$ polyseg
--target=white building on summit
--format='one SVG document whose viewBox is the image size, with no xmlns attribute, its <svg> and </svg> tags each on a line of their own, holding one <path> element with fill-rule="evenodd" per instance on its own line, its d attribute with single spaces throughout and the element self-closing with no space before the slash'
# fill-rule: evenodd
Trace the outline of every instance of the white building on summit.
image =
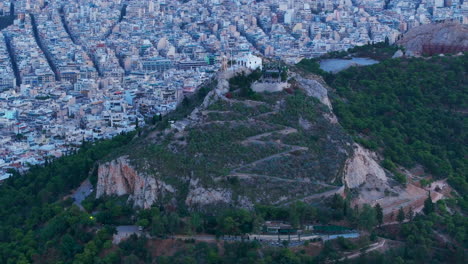
<svg viewBox="0 0 468 264">
<path fill-rule="evenodd" d="M 236 61 L 238 66 L 240 66 L 248 68 L 252 70 L 261 69 L 262 69 L 262 60 L 261 58 L 251 54 L 252 53 L 250 53 L 246 55 L 237 59 Z"/>
</svg>

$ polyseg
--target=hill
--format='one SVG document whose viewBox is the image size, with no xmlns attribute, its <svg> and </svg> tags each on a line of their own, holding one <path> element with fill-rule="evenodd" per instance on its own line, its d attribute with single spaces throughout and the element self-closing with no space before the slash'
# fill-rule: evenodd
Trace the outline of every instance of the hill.
<svg viewBox="0 0 468 264">
<path fill-rule="evenodd" d="M 343 171 L 346 161 L 353 155 L 352 140 L 338 124 L 329 120 L 330 110 L 317 99 L 308 95 L 297 83 L 296 89 L 270 94 L 262 94 L 256 101 L 243 97 L 238 93 L 230 99 L 219 93 L 221 84 L 209 94 L 203 105 L 195 109 L 189 118 L 180 120 L 164 130 L 152 131 L 140 138 L 126 150 L 122 150 L 125 154 L 112 161 L 101 164 L 98 175 L 97 196 L 128 193 L 137 206 L 148 208 L 155 203 L 165 207 L 174 197 L 179 206 L 191 209 L 220 204 L 246 208 L 252 208 L 254 204 L 274 204 L 278 205 L 297 200 L 303 200 L 315 194 L 327 192 L 331 190 L 341 191 Z M 237 82 L 241 83 L 249 76 L 238 76 Z"/>
<path fill-rule="evenodd" d="M 254 93 L 249 86 L 260 78 L 261 73 L 222 73 L 212 83 L 185 99 L 176 111 L 165 117 L 154 117 L 151 125 L 106 141 L 87 142 L 74 154 L 31 168 L 28 173 L 15 175 L 0 185 L 0 263 L 8 263 L 202 263 L 327 263 L 341 259 L 347 263 L 466 263 L 466 197 L 466 55 L 421 59 L 390 59 L 374 66 L 351 68 L 336 75 L 326 74 L 327 84 L 312 72 L 317 72 L 316 61 L 306 61 L 290 69 L 288 80 L 290 87 L 279 93 Z M 360 238 L 320 242 L 314 241 L 279 247 L 275 244 L 229 240 L 233 235 L 258 234 L 266 220 L 284 221 L 297 228 L 335 224 L 359 230 Z M 88 178 L 96 189 L 83 201 L 74 201 L 80 184 Z M 119 244 L 115 241 L 126 229 L 147 234 L 139 238 L 133 236 Z"/>
</svg>

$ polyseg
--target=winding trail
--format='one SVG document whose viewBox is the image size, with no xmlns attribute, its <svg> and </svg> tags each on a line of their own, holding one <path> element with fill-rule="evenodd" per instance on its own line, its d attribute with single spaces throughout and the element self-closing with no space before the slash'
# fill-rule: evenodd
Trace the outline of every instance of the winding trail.
<svg viewBox="0 0 468 264">
<path fill-rule="evenodd" d="M 240 170 L 246 168 L 246 167 L 255 166 L 260 163 L 273 159 L 287 155 L 298 150 L 305 151 L 309 149 L 307 147 L 293 146 L 292 147 L 292 148 L 288 150 L 269 156 L 255 161 L 241 166 L 231 170 L 231 173 L 236 173 Z M 270 142 L 268 142 L 261 142 L 259 143 L 266 144 Z"/>
<path fill-rule="evenodd" d="M 287 127 L 285 128 L 280 130 L 268 132 L 253 136 L 249 137 L 242 142 L 248 143 L 246 142 L 258 141 L 262 138 L 267 137 L 275 133 L 280 133 L 278 134 L 286 135 L 294 133 L 297 133 L 297 129 L 291 127 Z M 269 113 L 271 113 L 270 111 Z"/>
<path fill-rule="evenodd" d="M 314 184 L 328 185 L 330 188 L 331 186 L 335 187 L 334 189 L 327 191 L 319 193 L 313 194 L 312 195 L 301 198 L 294 201 L 289 201 L 285 203 L 282 204 L 284 205 L 288 205 L 296 201 L 301 201 L 307 203 L 312 201 L 316 199 L 329 197 L 335 194 L 339 194 L 343 192 L 344 192 L 344 186 L 337 187 L 337 186 L 330 185 L 321 183 L 316 183 Z"/>
<path fill-rule="evenodd" d="M 373 244 L 367 249 L 362 252 L 358 251 L 360 252 L 353 253 L 344 257 L 340 259 L 339 260 L 339 261 L 343 261 L 347 259 L 352 259 L 361 256 L 362 254 L 377 250 L 378 249 L 382 248 L 385 245 L 386 241 L 385 239 L 381 241 Z"/>
<path fill-rule="evenodd" d="M 301 179 L 303 178 L 296 179 L 280 178 L 282 177 L 264 175 L 260 174 L 250 173 L 233 173 L 228 176 L 242 178 L 250 178 L 255 177 L 273 179 L 279 181 L 289 182 L 304 183 L 311 183 L 321 185 L 325 187 L 331 187 L 333 186 L 324 183 L 316 182 L 312 182 L 309 180 Z"/>
<path fill-rule="evenodd" d="M 241 172 L 241 170 L 249 167 L 253 167 L 261 163 L 277 158 L 286 156 L 297 151 L 309 151 L 308 147 L 287 144 L 283 143 L 278 140 L 261 140 L 267 137 L 277 134 L 286 135 L 293 134 L 299 132 L 296 128 L 285 126 L 283 128 L 278 130 L 263 133 L 249 137 L 240 142 L 243 144 L 273 144 L 283 148 L 289 148 L 289 149 L 249 163 L 232 169 L 228 177 L 235 177 L 247 179 L 252 178 L 263 178 L 286 182 L 301 184 L 314 184 L 333 189 L 323 192 L 314 194 L 298 199 L 284 203 L 284 205 L 287 205 L 298 200 L 306 202 L 319 198 L 329 197 L 337 193 L 342 193 L 344 190 L 344 186 L 338 186 L 320 182 L 314 182 L 308 179 L 299 178 L 297 179 L 291 179 L 273 176 L 245 172 Z M 259 114 L 250 118 L 252 121 L 264 123 L 271 126 L 271 123 L 265 122 L 263 119 L 264 116 L 278 113 L 279 109 L 278 103 L 273 111 Z M 225 121 L 221 121 L 220 123 L 228 123 Z M 217 121 L 209 122 L 210 124 Z M 235 101 L 230 99 L 226 100 Z"/>
</svg>

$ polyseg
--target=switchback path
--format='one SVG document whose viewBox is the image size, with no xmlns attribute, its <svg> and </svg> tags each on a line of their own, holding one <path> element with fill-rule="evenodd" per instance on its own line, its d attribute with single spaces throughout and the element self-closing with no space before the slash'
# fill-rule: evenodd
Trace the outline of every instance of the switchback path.
<svg viewBox="0 0 468 264">
<path fill-rule="evenodd" d="M 361 256 L 362 254 L 377 250 L 378 249 L 382 248 L 385 244 L 386 240 L 384 238 L 382 241 L 375 243 L 371 245 L 370 246 L 370 247 L 363 252 L 358 251 L 360 252 L 353 253 L 344 257 L 340 259 L 339 260 L 339 261 L 343 261 L 347 259 L 352 259 Z"/>
<path fill-rule="evenodd" d="M 306 202 L 306 203 L 319 198 L 325 198 L 333 195 L 338 193 L 338 194 L 344 191 L 344 186 L 339 186 L 341 187 L 332 186 L 337 188 L 334 188 L 334 189 L 320 193 L 313 194 L 297 200 L 296 201 L 301 201 Z M 284 205 L 288 205 L 295 201 L 290 201 L 283 204 Z M 321 183 L 316 183 L 319 184 Z M 333 185 L 328 185 L 331 186 Z"/>
</svg>

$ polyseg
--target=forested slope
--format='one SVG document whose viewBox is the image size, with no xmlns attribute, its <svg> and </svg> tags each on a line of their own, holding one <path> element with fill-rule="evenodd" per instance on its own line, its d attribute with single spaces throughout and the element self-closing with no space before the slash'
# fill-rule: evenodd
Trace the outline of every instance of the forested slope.
<svg viewBox="0 0 468 264">
<path fill-rule="evenodd" d="M 337 95 L 334 99 L 334 109 L 344 127 L 353 134 L 358 136 L 358 141 L 367 147 L 376 150 L 381 150 L 385 157 L 384 166 L 391 170 L 395 168 L 395 163 L 410 169 L 419 164 L 424 166 L 427 174 L 431 174 L 437 178 L 448 178 L 461 193 L 467 193 L 467 141 L 468 79 L 467 75 L 468 65 L 468 54 L 463 56 L 399 59 L 387 60 L 369 67 L 353 67 L 336 75 L 329 83 L 336 91 Z"/>
</svg>

